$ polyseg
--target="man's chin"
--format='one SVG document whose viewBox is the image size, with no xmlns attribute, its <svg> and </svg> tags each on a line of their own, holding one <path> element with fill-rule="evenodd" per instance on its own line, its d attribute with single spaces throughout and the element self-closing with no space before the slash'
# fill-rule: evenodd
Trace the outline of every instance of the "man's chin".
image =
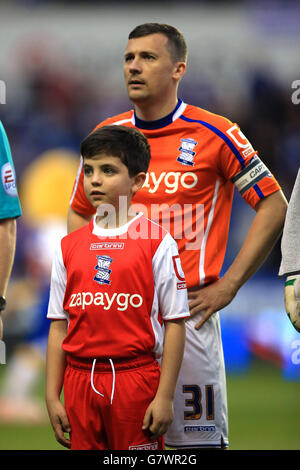
<svg viewBox="0 0 300 470">
<path fill-rule="evenodd" d="M 149 96 L 139 90 L 129 90 L 128 92 L 128 96 L 131 101 L 135 102 L 139 102 L 139 103 L 148 101 Z"/>
</svg>

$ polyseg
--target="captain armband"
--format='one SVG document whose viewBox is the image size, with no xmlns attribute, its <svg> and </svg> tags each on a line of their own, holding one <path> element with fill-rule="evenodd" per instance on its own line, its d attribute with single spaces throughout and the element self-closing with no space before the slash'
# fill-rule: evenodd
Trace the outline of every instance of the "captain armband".
<svg viewBox="0 0 300 470">
<path fill-rule="evenodd" d="M 260 157 L 254 156 L 250 161 L 247 167 L 246 167 L 233 177 L 231 180 L 234 184 L 240 193 L 242 195 L 265 177 L 270 177 L 272 176 L 269 170 L 263 162 L 258 158 Z"/>
</svg>

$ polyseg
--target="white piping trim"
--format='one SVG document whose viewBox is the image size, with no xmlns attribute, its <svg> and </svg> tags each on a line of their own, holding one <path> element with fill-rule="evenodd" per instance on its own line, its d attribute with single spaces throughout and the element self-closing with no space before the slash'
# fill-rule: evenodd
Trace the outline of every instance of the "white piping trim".
<svg viewBox="0 0 300 470">
<path fill-rule="evenodd" d="M 128 119 L 129 118 L 125 119 L 112 123 L 112 125 L 122 125 L 126 123 L 130 122 L 134 125 L 135 125 L 134 118 L 134 116 L 132 116 L 132 117 Z"/>
<path fill-rule="evenodd" d="M 201 246 L 200 257 L 199 271 L 200 285 L 203 285 L 205 280 L 205 272 L 204 268 L 205 258 L 205 253 L 206 245 L 209 233 L 213 219 L 214 212 L 217 199 L 218 192 L 220 184 L 219 180 L 216 181 L 216 182 L 213 199 L 212 200 L 212 205 L 209 213 L 207 226 L 204 235 Z"/>
<path fill-rule="evenodd" d="M 80 160 L 79 167 L 77 172 L 76 179 L 74 186 L 73 192 L 71 196 L 71 198 L 69 204 L 70 205 L 72 204 L 75 194 L 77 190 L 78 184 L 80 177 L 83 164 L 83 160 L 82 156 L 80 156 Z"/>
<path fill-rule="evenodd" d="M 182 102 L 178 109 L 177 110 L 174 114 L 172 118 L 172 122 L 174 122 L 177 118 L 181 116 L 185 110 L 187 105 L 186 103 Z"/>
</svg>

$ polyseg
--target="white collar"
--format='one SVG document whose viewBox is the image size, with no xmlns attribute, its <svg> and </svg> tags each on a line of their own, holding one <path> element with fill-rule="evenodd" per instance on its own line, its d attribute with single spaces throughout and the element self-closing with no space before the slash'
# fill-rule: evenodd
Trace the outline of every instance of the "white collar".
<svg viewBox="0 0 300 470">
<path fill-rule="evenodd" d="M 139 212 L 135 217 L 125 224 L 119 227 L 115 228 L 108 228 L 106 229 L 98 226 L 96 222 L 96 221 L 97 214 L 96 213 L 93 219 L 93 226 L 92 233 L 97 236 L 105 237 L 109 237 L 121 235 L 127 232 L 130 225 L 143 215 L 143 213 Z"/>
</svg>

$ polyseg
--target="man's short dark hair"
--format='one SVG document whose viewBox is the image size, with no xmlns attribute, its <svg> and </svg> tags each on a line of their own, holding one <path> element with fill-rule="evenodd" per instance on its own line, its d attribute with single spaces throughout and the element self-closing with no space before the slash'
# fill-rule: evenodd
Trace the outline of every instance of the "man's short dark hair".
<svg viewBox="0 0 300 470">
<path fill-rule="evenodd" d="M 105 154 L 120 158 L 123 163 L 127 166 L 129 175 L 131 178 L 140 172 L 147 172 L 151 156 L 149 143 L 144 134 L 137 129 L 118 125 L 102 126 L 90 134 L 81 142 L 80 148 L 81 154 L 83 158 L 92 158 L 100 154 Z"/>
<path fill-rule="evenodd" d="M 155 23 L 145 23 L 134 28 L 129 35 L 127 39 L 132 39 L 142 37 L 153 34 L 159 33 L 165 35 L 168 39 L 168 46 L 172 60 L 175 62 L 187 62 L 187 46 L 184 38 L 182 34 L 179 30 L 172 26 L 167 24 Z"/>
</svg>

